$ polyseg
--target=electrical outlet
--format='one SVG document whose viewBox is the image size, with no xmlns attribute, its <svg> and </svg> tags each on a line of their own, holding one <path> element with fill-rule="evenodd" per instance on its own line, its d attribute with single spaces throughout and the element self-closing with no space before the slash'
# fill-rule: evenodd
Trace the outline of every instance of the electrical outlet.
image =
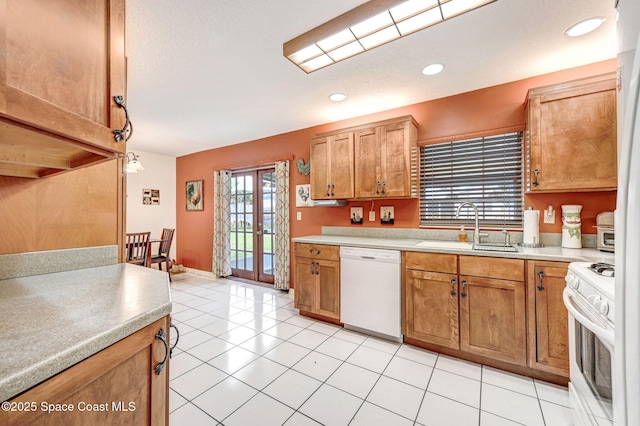
<svg viewBox="0 0 640 426">
<path fill-rule="evenodd" d="M 543 223 L 548 224 L 555 224 L 555 210 L 550 209 L 552 210 L 546 209 L 548 210 L 543 211 Z"/>
<path fill-rule="evenodd" d="M 375 216 L 375 211 L 370 211 L 369 214 L 369 221 L 374 221 L 376 220 Z"/>
<path fill-rule="evenodd" d="M 298 221 L 302 220 L 302 212 L 297 212 L 297 219 Z"/>
</svg>

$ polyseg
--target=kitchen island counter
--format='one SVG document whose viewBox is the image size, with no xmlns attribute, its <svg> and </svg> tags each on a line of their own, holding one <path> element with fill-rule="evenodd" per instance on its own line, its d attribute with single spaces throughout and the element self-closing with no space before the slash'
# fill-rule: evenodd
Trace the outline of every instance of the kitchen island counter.
<svg viewBox="0 0 640 426">
<path fill-rule="evenodd" d="M 0 401 L 4 401 L 17 395 L 164 317 L 171 313 L 171 299 L 168 277 L 165 272 L 128 264 L 116 264 L 90 268 L 10 279 L 0 280 L 0 310 L 3 314 L 3 320 L 0 325 L 0 358 Z"/>
</svg>

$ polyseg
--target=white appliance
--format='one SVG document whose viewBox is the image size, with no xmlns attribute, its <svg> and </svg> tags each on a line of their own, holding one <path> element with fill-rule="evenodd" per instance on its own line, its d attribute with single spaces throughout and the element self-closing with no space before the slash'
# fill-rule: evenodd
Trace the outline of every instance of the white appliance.
<svg viewBox="0 0 640 426">
<path fill-rule="evenodd" d="M 617 202 L 615 216 L 617 233 L 615 241 L 616 286 L 615 301 L 616 308 L 615 363 L 613 399 L 616 425 L 640 425 L 640 242 L 640 109 L 638 103 L 640 95 L 640 55 L 638 35 L 640 31 L 640 2 L 636 0 L 617 0 L 616 5 L 618 13 L 617 31 L 618 47 L 618 133 L 619 137 L 618 152 L 619 161 Z"/>
<path fill-rule="evenodd" d="M 401 322 L 401 262 L 400 251 L 376 249 L 347 247 L 342 246 L 340 250 L 340 319 L 345 327 L 363 331 L 396 341 L 402 341 Z"/>
<path fill-rule="evenodd" d="M 613 374 L 615 367 L 615 313 L 614 304 L 615 282 L 613 265 L 606 263 L 575 262 L 570 264 L 566 279 L 567 285 L 563 293 L 564 303 L 568 310 L 569 324 L 569 342 L 570 376 L 569 390 L 574 419 L 574 423 L 594 426 L 613 425 L 614 420 L 613 401 Z"/>
</svg>

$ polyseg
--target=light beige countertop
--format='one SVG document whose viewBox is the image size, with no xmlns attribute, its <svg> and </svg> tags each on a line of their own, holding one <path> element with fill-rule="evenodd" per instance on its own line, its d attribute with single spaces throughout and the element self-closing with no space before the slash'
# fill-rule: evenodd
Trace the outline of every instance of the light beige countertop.
<svg viewBox="0 0 640 426">
<path fill-rule="evenodd" d="M 373 248 L 408 251 L 447 253 L 478 256 L 514 258 L 536 260 L 571 262 L 578 261 L 605 262 L 614 263 L 614 254 L 599 251 L 593 248 L 575 249 L 570 249 L 557 246 L 553 246 L 538 248 L 529 248 L 517 246 L 518 252 L 479 251 L 470 249 L 457 248 L 418 246 L 416 245 L 426 240 L 418 239 L 404 239 L 334 235 L 313 235 L 315 236 L 297 237 L 292 239 L 292 242 L 343 246 Z"/>
<path fill-rule="evenodd" d="M 36 385 L 165 316 L 171 312 L 171 298 L 167 272 L 126 264 L 115 264 L 76 270 L 0 280 L 0 310 L 2 317 L 0 330 L 0 401 L 5 401 Z"/>
</svg>

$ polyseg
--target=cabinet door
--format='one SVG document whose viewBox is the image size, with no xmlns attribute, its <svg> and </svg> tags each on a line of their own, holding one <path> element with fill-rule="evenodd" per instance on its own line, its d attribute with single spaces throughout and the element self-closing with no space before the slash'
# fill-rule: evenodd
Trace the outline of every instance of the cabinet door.
<svg viewBox="0 0 640 426">
<path fill-rule="evenodd" d="M 331 198 L 342 199 L 354 198 L 354 151 L 353 132 L 332 136 L 330 142 L 330 176 L 329 181 Z"/>
<path fill-rule="evenodd" d="M 459 350 L 458 295 L 457 275 L 414 270 L 405 270 L 405 312 L 406 336 L 420 340 Z"/>
<path fill-rule="evenodd" d="M 362 130 L 356 132 L 354 141 L 356 169 L 355 174 L 355 192 L 356 198 L 377 198 L 381 196 L 381 177 L 382 173 L 381 166 L 381 153 L 379 128 L 374 127 Z"/>
<path fill-rule="evenodd" d="M 329 182 L 329 169 L 330 165 L 329 156 L 329 137 L 325 137 L 320 139 L 315 139 L 311 141 L 310 149 L 311 177 L 310 181 L 311 185 L 311 198 L 315 200 L 330 199 Z"/>
<path fill-rule="evenodd" d="M 340 314 L 340 269 L 339 262 L 323 260 L 316 260 L 316 278 L 317 282 L 316 287 L 316 309 L 314 313 L 339 320 Z"/>
<path fill-rule="evenodd" d="M 561 296 L 566 285 L 565 278 L 567 271 L 567 265 L 562 263 L 537 262 L 529 261 L 529 278 L 530 316 L 530 367 L 567 376 L 569 365 L 568 330 L 568 313 Z"/>
<path fill-rule="evenodd" d="M 460 326 L 461 350 L 472 353 L 520 365 L 526 365 L 526 344 L 525 297 L 524 282 L 472 277 L 468 276 L 460 276 Z"/>
<path fill-rule="evenodd" d="M 0 413 L 0 424 L 13 425 L 113 425 L 120 424 L 143 425 L 168 425 L 169 402 L 168 397 L 168 362 L 158 375 L 153 371 L 165 356 L 165 345 L 154 336 L 161 328 L 169 333 L 169 319 L 165 317 L 64 371 L 13 399 L 13 401 L 30 402 L 37 401 L 38 406 L 35 412 L 21 411 Z M 40 409 L 42 402 L 73 405 L 74 410 L 65 412 L 59 411 L 49 413 Z"/>
<path fill-rule="evenodd" d="M 115 95 L 125 95 L 124 0 L 96 0 L 91 2 L 58 0 L 8 0 L 0 3 L 0 15 L 4 17 L 0 26 L 3 36 L 0 41 L 0 69 L 0 115 L 37 129 L 115 151 L 124 152 L 125 144 L 115 142 L 112 129 L 124 127 L 125 113 L 111 98 Z"/>
<path fill-rule="evenodd" d="M 388 197 L 401 197 L 410 195 L 409 162 L 410 155 L 409 148 L 408 122 L 391 125 L 380 128 L 381 150 L 381 175 L 383 196 Z"/>
<path fill-rule="evenodd" d="M 308 258 L 296 258 L 295 268 L 296 272 L 295 291 L 295 307 L 302 311 L 313 312 L 316 289 L 315 268 L 316 270 L 315 260 Z"/>
<path fill-rule="evenodd" d="M 529 97 L 527 126 L 530 139 L 530 168 L 527 189 L 533 192 L 608 190 L 615 189 L 617 185 L 617 161 L 616 102 L 615 77 L 602 81 L 596 81 L 591 84 L 581 84 L 573 88 L 560 85 L 556 91 L 551 90 Z M 539 171 L 536 177 L 534 170 Z"/>
</svg>

